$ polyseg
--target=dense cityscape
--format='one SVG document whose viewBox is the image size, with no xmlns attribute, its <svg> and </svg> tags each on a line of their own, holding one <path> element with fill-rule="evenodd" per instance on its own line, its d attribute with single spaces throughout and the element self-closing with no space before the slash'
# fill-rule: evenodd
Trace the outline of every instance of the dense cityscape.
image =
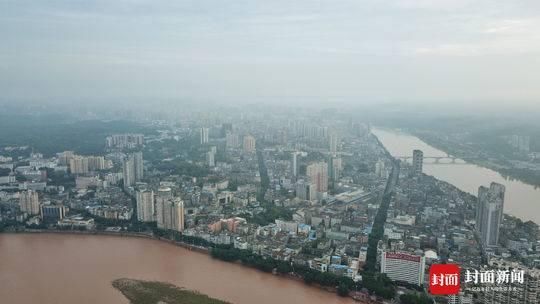
<svg viewBox="0 0 540 304">
<path fill-rule="evenodd" d="M 373 132 L 370 122 L 340 119 L 338 115 L 290 119 L 288 115 L 273 113 L 265 117 L 247 111 L 233 117 L 216 115 L 172 123 L 162 120 L 140 120 L 147 133 L 110 133 L 102 138 L 102 152 L 91 155 L 80 154 L 75 151 L 59 151 L 47 156 L 29 145 L 1 147 L 0 223 L 3 232 L 100 234 L 155 238 L 207 254 L 218 260 L 235 262 L 293 280 L 300 280 L 364 303 L 476 303 L 539 303 L 540 271 L 536 269 L 540 260 L 537 244 L 538 225 L 504 214 L 505 186 L 496 183 L 479 187 L 477 197 L 423 172 L 424 156 L 421 150 L 410 151 L 409 161 L 393 157 Z M 446 296 L 427 295 L 429 265 L 454 262 L 464 269 L 521 269 L 527 275 L 513 279 L 506 291 L 476 288 L 472 281 L 458 295 Z"/>
</svg>

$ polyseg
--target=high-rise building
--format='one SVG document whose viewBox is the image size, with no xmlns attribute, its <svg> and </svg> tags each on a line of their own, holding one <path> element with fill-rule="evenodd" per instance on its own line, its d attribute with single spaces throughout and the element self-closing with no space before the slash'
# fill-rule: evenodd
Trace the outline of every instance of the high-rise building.
<svg viewBox="0 0 540 304">
<path fill-rule="evenodd" d="M 405 282 L 419 286 L 424 284 L 425 270 L 425 257 L 407 253 L 393 252 L 389 252 L 383 251 L 381 259 L 381 273 L 385 273 L 391 280 Z"/>
<path fill-rule="evenodd" d="M 181 199 L 177 199 L 171 202 L 171 221 L 172 225 L 170 229 L 173 230 L 181 232 L 184 230 L 185 221 L 184 218 L 184 203 Z"/>
<path fill-rule="evenodd" d="M 491 183 L 489 188 L 482 186 L 479 187 L 478 194 L 478 201 L 476 215 L 476 228 L 479 233 L 481 239 L 484 246 L 498 246 L 499 228 L 502 221 L 503 213 L 505 188 L 503 185 L 496 183 Z"/>
<path fill-rule="evenodd" d="M 107 168 L 107 162 L 103 156 L 81 156 L 73 154 L 69 151 L 66 151 L 60 156 L 61 162 L 67 161 L 68 166 L 69 164 L 70 172 L 73 174 L 86 174 L 92 171 L 103 170 Z"/>
<path fill-rule="evenodd" d="M 134 148 L 138 146 L 142 146 L 144 143 L 144 134 L 114 134 L 106 138 L 106 146 L 109 148 Z"/>
<path fill-rule="evenodd" d="M 141 181 L 144 175 L 144 170 L 143 153 L 141 152 L 135 152 L 134 154 L 133 152 L 134 165 L 135 177 L 135 181 Z"/>
<path fill-rule="evenodd" d="M 21 212 L 24 212 L 30 215 L 36 215 L 40 213 L 40 206 L 38 193 L 32 190 L 27 190 L 29 191 L 24 191 L 20 193 L 19 201 L 20 207 Z"/>
<path fill-rule="evenodd" d="M 133 186 L 135 182 L 140 181 L 143 177 L 144 171 L 144 167 L 143 156 L 142 152 L 136 152 L 131 154 L 125 159 L 123 163 L 123 167 L 124 187 L 128 187 Z"/>
<path fill-rule="evenodd" d="M 342 162 L 342 158 L 340 157 L 333 156 L 332 158 L 331 156 L 329 163 L 329 167 L 330 179 L 333 181 L 337 181 L 341 176 L 342 171 L 343 169 Z"/>
<path fill-rule="evenodd" d="M 102 156 L 89 156 L 88 158 L 87 156 L 88 162 L 88 170 L 91 171 L 95 171 L 102 170 L 106 169 L 106 162 L 104 157 Z"/>
<path fill-rule="evenodd" d="M 291 164 L 291 175 L 294 177 L 298 176 L 298 170 L 299 166 L 298 161 L 298 152 L 294 152 L 292 153 Z"/>
<path fill-rule="evenodd" d="M 208 151 L 206 154 L 206 158 L 208 166 L 210 167 L 214 167 L 215 165 L 215 152 L 213 151 Z"/>
<path fill-rule="evenodd" d="M 72 151 L 65 151 L 56 155 L 58 155 L 58 161 L 59 165 L 70 165 L 70 159 L 75 156 L 75 153 Z"/>
<path fill-rule="evenodd" d="M 209 142 L 209 128 L 208 128 L 202 127 L 204 128 L 200 128 L 200 143 L 201 145 L 206 144 Z"/>
<path fill-rule="evenodd" d="M 306 174 L 308 177 L 309 181 L 315 184 L 316 190 L 318 192 L 328 192 L 328 164 L 325 162 L 319 162 L 317 163 L 313 163 L 307 166 L 306 170 Z"/>
<path fill-rule="evenodd" d="M 158 194 L 156 198 L 156 203 L 157 227 L 161 229 L 172 230 L 182 232 L 184 228 L 184 203 L 181 199 L 172 197 L 172 194 L 170 188 L 161 188 L 158 190 Z"/>
<path fill-rule="evenodd" d="M 412 167 L 414 176 L 415 175 L 421 175 L 423 171 L 423 152 L 420 150 L 413 150 L 413 160 Z"/>
<path fill-rule="evenodd" d="M 172 199 L 172 192 L 171 188 L 167 187 L 160 187 L 157 192 L 157 194 L 155 198 L 156 218 L 157 223 L 157 227 L 163 229 L 166 225 L 165 220 L 166 222 L 166 217 L 164 217 L 165 203 L 171 199 Z"/>
<path fill-rule="evenodd" d="M 380 161 L 379 159 L 375 165 L 375 172 L 376 176 L 381 177 L 379 178 L 386 177 L 385 163 L 384 161 L 380 159 Z"/>
<path fill-rule="evenodd" d="M 172 188 L 163 186 L 158 188 L 156 200 L 158 198 L 169 199 L 173 197 L 172 192 Z"/>
<path fill-rule="evenodd" d="M 135 184 L 136 177 L 135 172 L 135 159 L 131 156 L 128 157 L 128 158 L 123 161 L 123 183 L 126 188 L 131 186 Z"/>
<path fill-rule="evenodd" d="M 301 180 L 297 182 L 296 191 L 296 195 L 299 199 L 304 200 L 308 200 L 310 201 L 315 200 L 316 196 L 316 189 L 315 185 L 309 182 L 303 181 L 305 180 Z"/>
<path fill-rule="evenodd" d="M 246 135 L 244 138 L 243 143 L 244 152 L 248 153 L 252 153 L 255 152 L 256 145 L 256 141 L 254 137 L 250 135 Z"/>
<path fill-rule="evenodd" d="M 228 132 L 232 132 L 233 130 L 233 124 L 231 123 L 223 123 L 222 125 L 221 132 L 221 136 L 224 137 Z"/>
<path fill-rule="evenodd" d="M 73 156 L 69 161 L 69 165 L 71 174 L 87 174 L 89 171 L 89 163 L 87 158 L 86 157 L 78 156 Z"/>
<path fill-rule="evenodd" d="M 138 221 L 147 222 L 151 222 L 155 221 L 155 212 L 154 199 L 154 195 L 153 191 L 144 190 L 142 191 L 137 191 L 136 195 L 137 211 L 137 217 Z"/>
<path fill-rule="evenodd" d="M 231 132 L 227 132 L 225 138 L 226 136 L 226 147 L 229 148 L 236 148 L 238 147 L 240 143 L 238 134 L 233 133 Z"/>
<path fill-rule="evenodd" d="M 328 139 L 329 145 L 329 150 L 331 153 L 335 153 L 338 151 L 339 139 L 338 134 L 334 132 L 331 132 L 329 135 Z"/>
</svg>

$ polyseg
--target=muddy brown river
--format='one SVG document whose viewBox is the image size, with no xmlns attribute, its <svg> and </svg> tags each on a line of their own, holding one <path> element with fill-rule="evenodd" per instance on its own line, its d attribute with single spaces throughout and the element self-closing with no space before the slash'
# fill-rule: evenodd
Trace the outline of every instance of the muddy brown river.
<svg viewBox="0 0 540 304">
<path fill-rule="evenodd" d="M 212 297 L 238 304 L 293 304 L 333 304 L 356 303 L 351 299 L 341 298 L 334 294 L 290 279 L 282 278 L 243 266 L 213 259 L 205 254 L 192 251 L 163 242 L 147 239 L 110 236 L 53 234 L 0 234 L 0 303 L 21 304 L 39 303 L 44 304 L 128 303 L 121 293 L 111 286 L 111 280 L 124 277 L 136 279 L 164 281 L 189 289 L 199 291 Z"/>
</svg>

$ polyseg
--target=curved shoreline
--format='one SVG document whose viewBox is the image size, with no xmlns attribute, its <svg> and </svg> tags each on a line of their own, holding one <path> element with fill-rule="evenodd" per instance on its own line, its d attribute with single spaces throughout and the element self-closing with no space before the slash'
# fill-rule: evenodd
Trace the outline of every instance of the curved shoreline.
<svg viewBox="0 0 540 304">
<path fill-rule="evenodd" d="M 524 222 L 531 221 L 538 225 L 540 221 L 537 213 L 540 209 L 535 208 L 533 203 L 538 200 L 539 188 L 532 184 L 517 178 L 513 178 L 502 173 L 496 168 L 474 161 L 466 160 L 463 165 L 465 172 L 470 172 L 472 177 L 468 182 L 460 182 L 457 171 L 451 169 L 447 170 L 434 168 L 430 173 L 425 173 L 432 176 L 438 180 L 447 182 L 462 191 L 477 198 L 477 188 L 470 186 L 473 185 L 479 186 L 488 184 L 494 181 L 504 184 L 507 188 L 505 202 L 504 214 L 521 220 Z M 420 145 L 427 148 L 436 150 L 440 153 L 448 154 L 446 150 L 432 143 L 416 133 L 400 129 L 395 129 L 384 127 L 379 127 L 374 129 L 374 133 L 380 131 L 385 139 L 385 143 L 388 144 L 396 155 L 401 155 L 404 149 Z M 395 141 L 404 144 L 402 149 L 396 148 Z M 531 208 L 537 209 L 532 212 L 526 211 Z M 460 155 L 454 155 L 459 158 Z M 400 141 L 402 137 L 404 141 Z"/>
<path fill-rule="evenodd" d="M 505 170 L 511 170 L 514 168 L 504 168 L 496 163 L 492 163 L 488 161 L 484 161 L 477 159 L 473 158 L 469 158 L 461 152 L 457 151 L 452 152 L 444 143 L 438 142 L 420 133 L 414 131 L 410 133 L 404 133 L 414 136 L 418 138 L 422 141 L 436 149 L 437 149 L 449 154 L 452 154 L 463 160 L 470 165 L 475 165 L 479 167 L 491 170 L 501 175 L 504 179 L 511 180 L 516 180 L 533 187 L 536 188 L 540 187 L 540 181 L 535 182 L 531 182 L 531 179 L 524 177 L 523 175 L 509 172 L 505 172 Z"/>
<path fill-rule="evenodd" d="M 190 244 L 167 239 L 166 238 L 156 237 L 148 233 L 126 232 L 98 231 L 88 231 L 66 230 L 40 230 L 26 229 L 23 231 L 7 231 L 1 232 L 7 234 L 55 234 L 78 235 L 84 235 L 107 236 L 122 237 L 141 238 L 154 240 L 163 242 L 190 250 L 208 254 L 209 253 L 209 249 L 205 247 L 196 246 Z"/>
<path fill-rule="evenodd" d="M 13 235 L 20 234 L 36 234 L 71 235 L 107 236 L 123 238 L 138 238 L 157 241 L 170 244 L 191 251 L 207 255 L 207 256 L 211 257 L 209 248 L 197 246 L 185 243 L 158 237 L 146 233 L 128 232 L 95 231 L 56 230 L 38 230 L 26 229 L 23 231 L 8 231 L 0 232 L 0 234 L 9 234 Z M 316 284 L 306 284 L 306 286 L 332 293 L 337 297 L 336 290 L 338 289 L 318 285 Z M 260 272 L 277 277 L 304 283 L 303 280 L 293 275 L 283 275 Z M 358 303 L 368 303 L 352 295 L 347 296 Z M 248 267 L 240 263 L 232 263 L 250 269 L 257 269 L 250 267 Z M 229 264 L 232 264 L 218 259 L 218 261 Z"/>
</svg>

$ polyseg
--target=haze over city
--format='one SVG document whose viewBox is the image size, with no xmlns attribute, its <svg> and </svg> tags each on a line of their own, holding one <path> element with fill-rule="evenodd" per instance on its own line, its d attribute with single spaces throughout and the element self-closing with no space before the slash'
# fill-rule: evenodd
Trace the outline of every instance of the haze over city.
<svg viewBox="0 0 540 304">
<path fill-rule="evenodd" d="M 540 67 L 540 2 L 533 0 L 520 1 L 426 0 L 358 1 L 210 1 L 28 1 L 0 1 L 0 88 L 3 102 L 69 103 L 82 102 L 99 104 L 141 102 L 244 104 L 248 103 L 299 104 L 332 104 L 347 105 L 393 103 L 400 105 L 415 104 L 510 107 L 535 108 L 540 102 L 539 71 Z"/>
</svg>

